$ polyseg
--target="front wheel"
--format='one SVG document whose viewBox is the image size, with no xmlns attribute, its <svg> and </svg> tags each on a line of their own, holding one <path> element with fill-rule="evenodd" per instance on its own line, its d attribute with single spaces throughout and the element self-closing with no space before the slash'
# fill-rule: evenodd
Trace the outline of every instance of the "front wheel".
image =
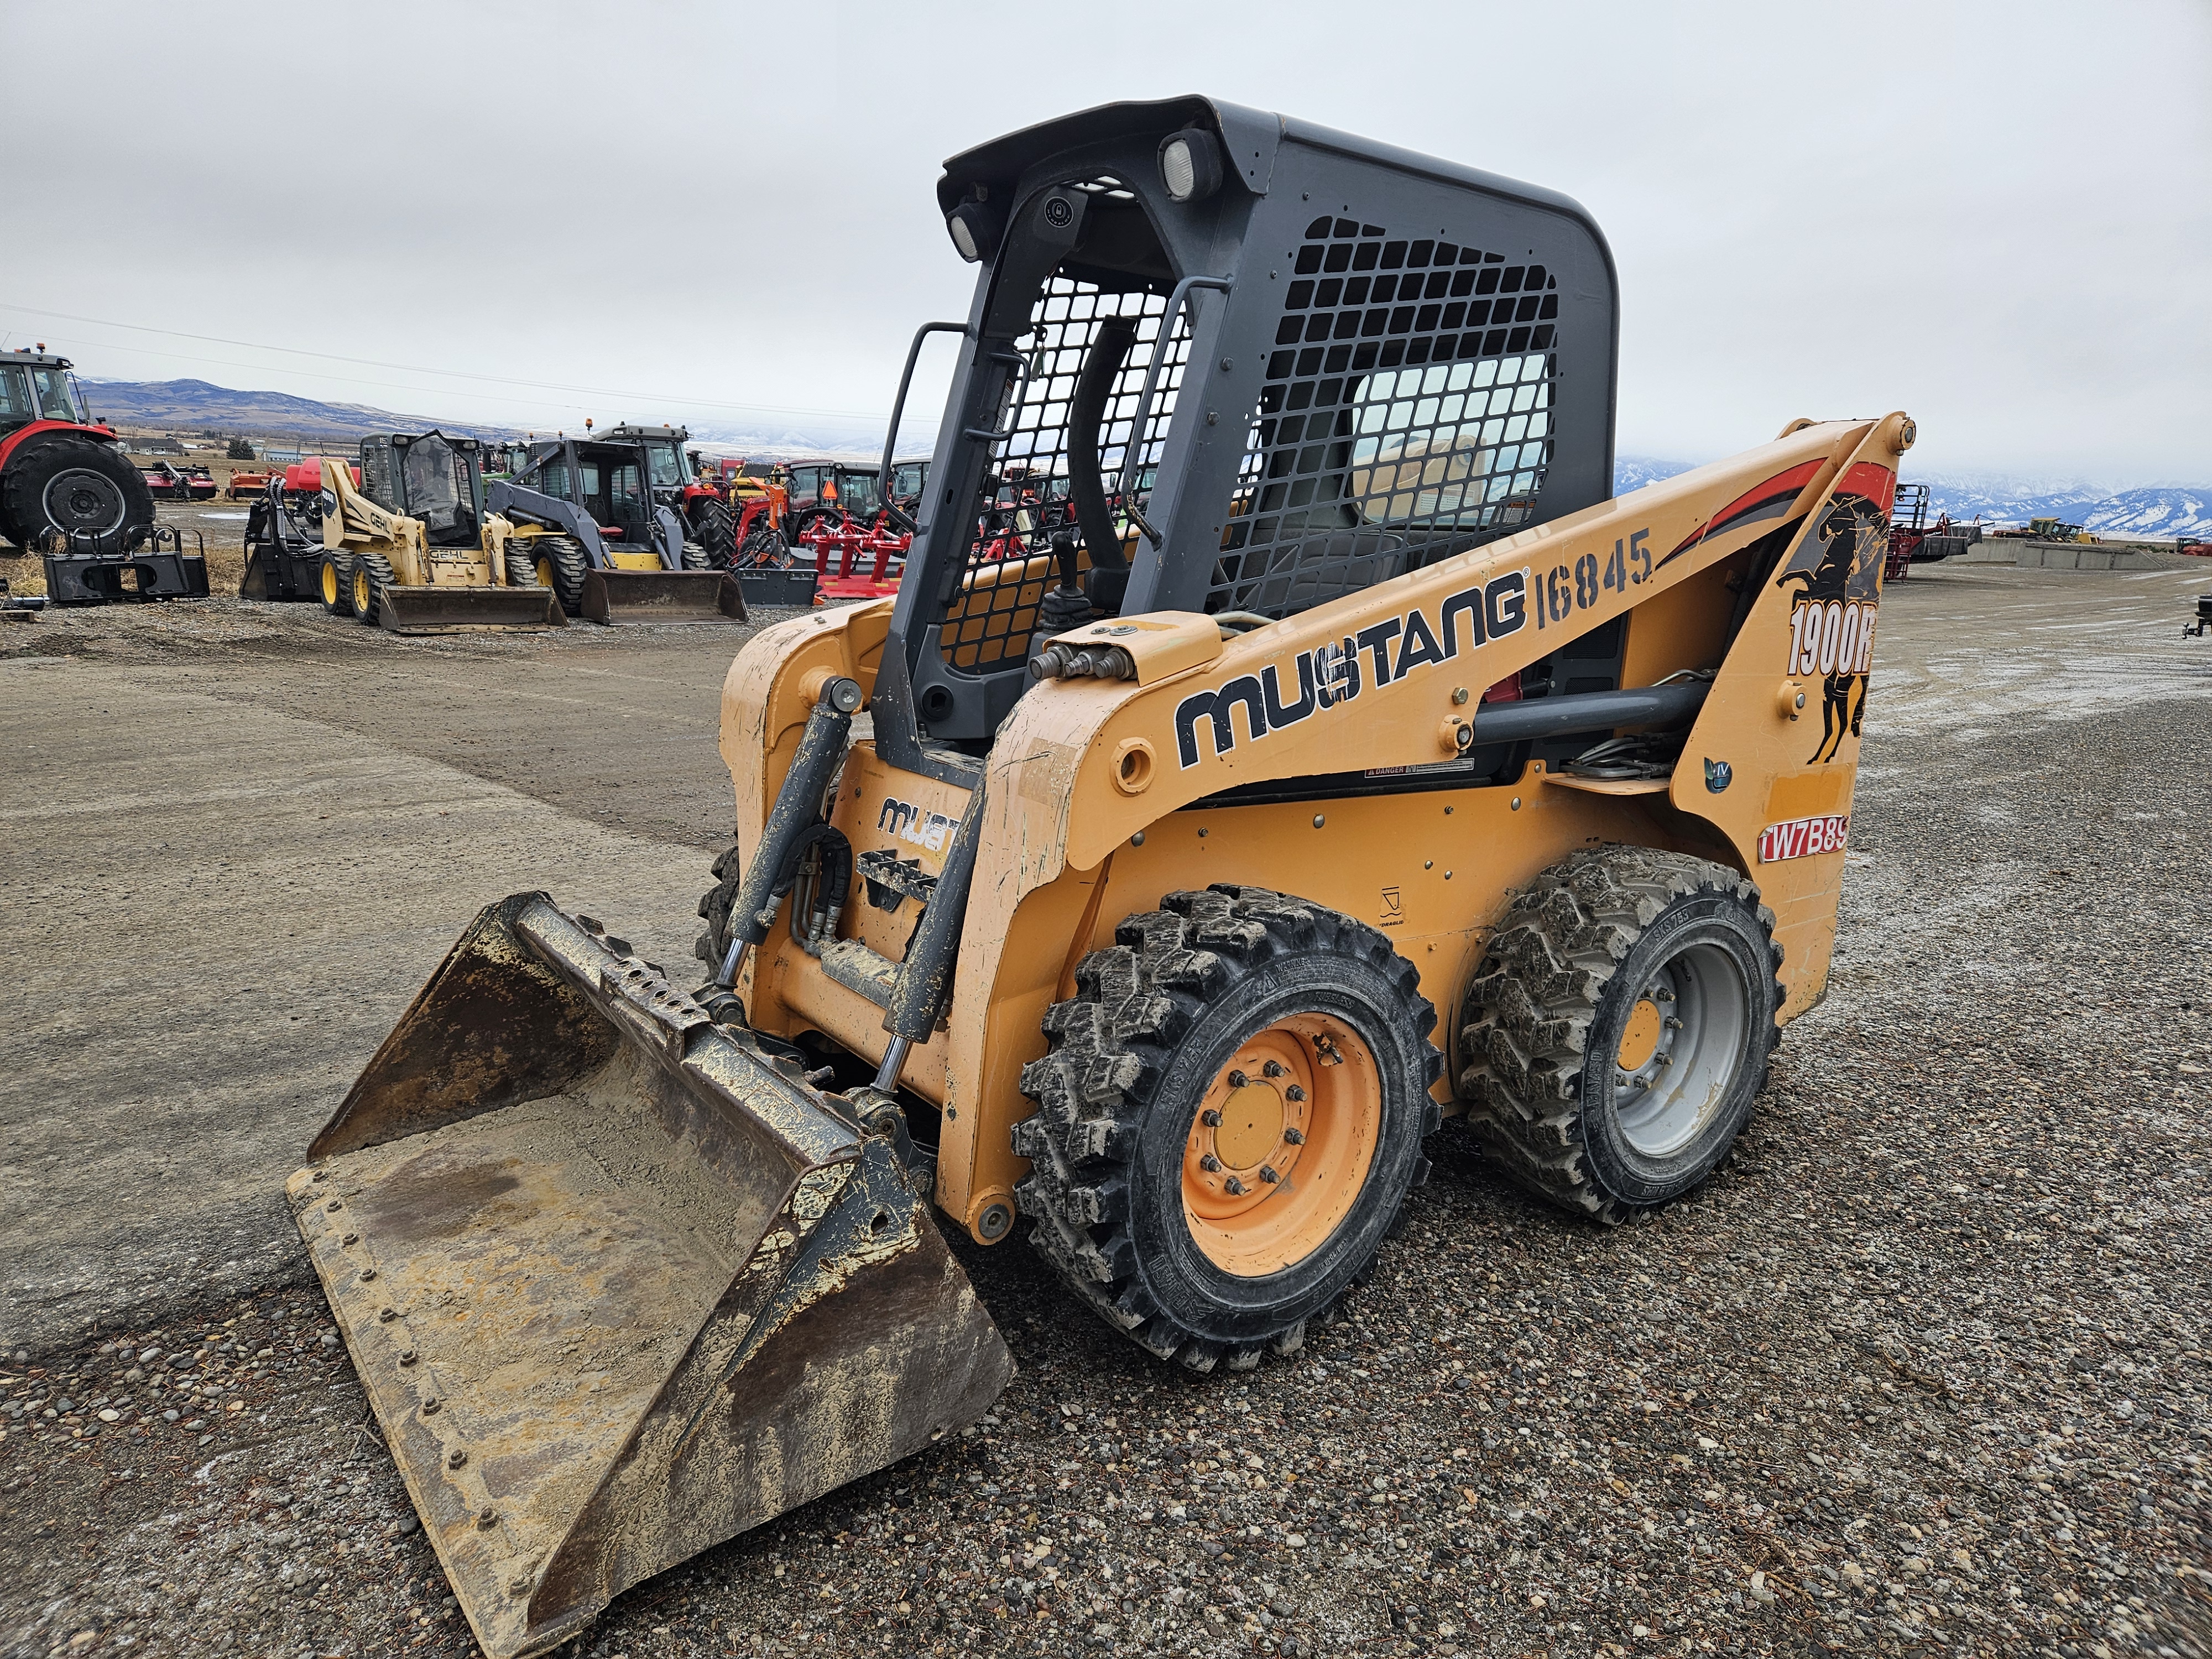
<svg viewBox="0 0 2212 1659">
<path fill-rule="evenodd" d="M 1615 845 L 1584 850 L 1542 874 L 1510 906 L 1468 995 L 1460 1090 L 1470 1103 L 1468 1126 L 1504 1170 L 1520 1183 L 1559 1206 L 1611 1223 L 1680 1196 L 1712 1174 L 1735 1142 L 1765 1081 L 1782 1000 L 1773 916 L 1750 881 L 1727 867 L 1689 855 Z"/>
<path fill-rule="evenodd" d="M 567 535 L 545 535 L 532 538 L 532 580 L 538 585 L 553 589 L 566 615 L 575 617 L 581 611 L 587 562 L 582 544 Z"/>
<path fill-rule="evenodd" d="M 1199 1370 L 1249 1368 L 1264 1350 L 1289 1353 L 1350 1286 L 1364 1279 L 1408 1190 L 1428 1173 L 1420 1144 L 1439 1117 L 1429 1091 L 1443 1065 L 1429 1038 L 1437 1021 L 1413 969 L 1378 932 L 1330 909 L 1255 888 L 1169 894 L 1161 910 L 1126 919 L 1111 948 L 1090 954 L 1077 969 L 1078 995 L 1051 1008 L 1044 1024 L 1050 1051 L 1024 1068 L 1021 1086 L 1038 1109 L 1015 1129 L 1014 1149 L 1033 1165 L 1016 1190 L 1036 1249 L 1096 1312 L 1151 1351 Z"/>
<path fill-rule="evenodd" d="M 379 625 L 386 602 L 386 591 L 394 584 L 394 573 L 387 559 L 375 552 L 362 552 L 352 561 L 352 589 L 354 614 L 367 626 Z"/>
</svg>

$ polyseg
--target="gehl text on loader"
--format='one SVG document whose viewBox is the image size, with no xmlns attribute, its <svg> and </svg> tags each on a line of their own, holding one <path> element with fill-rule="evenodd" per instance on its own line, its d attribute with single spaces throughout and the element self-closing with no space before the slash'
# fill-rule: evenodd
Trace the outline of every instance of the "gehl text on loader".
<svg viewBox="0 0 2212 1659">
<path fill-rule="evenodd" d="M 1599 1221 L 1664 1203 L 1711 1175 L 1746 1121 L 1782 1024 L 1820 998 L 1828 970 L 1903 416 L 1789 424 L 1773 442 L 1622 497 L 1612 495 L 1617 284 L 1599 229 L 1565 197 L 1274 115 L 1195 98 L 1094 108 L 994 141 L 951 160 L 938 188 L 953 245 L 979 270 L 968 318 L 923 328 L 958 356 L 897 596 L 771 626 L 742 648 L 725 684 L 720 731 L 739 832 L 701 908 L 708 982 L 688 994 L 605 927 L 525 892 L 478 915 L 349 1092 L 290 1184 L 301 1227 L 414 1502 L 488 1653 L 537 1653 L 578 1631 L 624 1587 L 973 1423 L 1010 1376 L 1011 1358 L 926 1207 L 987 1247 L 1025 1234 L 1079 1301 L 1165 1363 L 1237 1370 L 1291 1350 L 1370 1269 L 1447 1111 L 1536 1194 Z M 1074 524 L 1036 553 L 990 536 L 983 510 L 1012 471 L 1064 483 Z"/>
</svg>

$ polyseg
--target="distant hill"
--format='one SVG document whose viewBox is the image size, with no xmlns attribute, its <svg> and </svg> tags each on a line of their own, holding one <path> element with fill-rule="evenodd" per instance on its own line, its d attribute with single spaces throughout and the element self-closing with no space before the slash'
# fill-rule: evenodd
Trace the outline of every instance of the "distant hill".
<svg viewBox="0 0 2212 1659">
<path fill-rule="evenodd" d="M 146 382 L 83 380 L 88 398 L 98 417 L 123 425 L 275 437 L 357 437 L 378 432 L 424 431 L 432 428 L 489 440 L 524 436 L 523 429 L 425 415 L 398 413 L 365 404 L 329 403 L 270 391 L 237 390 L 197 380 Z M 775 459 L 874 456 L 880 451 L 882 428 L 833 417 L 787 424 L 691 422 L 694 438 L 712 448 Z M 929 440 L 924 436 L 914 447 L 926 452 Z"/>
<path fill-rule="evenodd" d="M 2080 483 L 2024 481 L 1987 475 L 1927 475 L 1920 480 L 1930 484 L 1930 512 L 1998 526 L 2023 526 L 2037 517 L 2052 517 L 2106 536 L 2165 538 L 2182 535 L 2212 536 L 2212 486 L 2152 485 L 2118 491 Z M 1623 455 L 1616 459 L 1615 488 L 1617 495 L 1690 470 L 1696 463 Z"/>
<path fill-rule="evenodd" d="M 331 404 L 270 391 L 236 390 L 192 379 L 151 383 L 88 380 L 82 381 L 91 407 L 101 419 L 121 424 L 275 436 L 359 436 L 378 432 L 422 431 L 436 426 L 453 433 L 492 438 L 520 434 L 511 429 L 394 412 L 364 404 Z"/>
</svg>

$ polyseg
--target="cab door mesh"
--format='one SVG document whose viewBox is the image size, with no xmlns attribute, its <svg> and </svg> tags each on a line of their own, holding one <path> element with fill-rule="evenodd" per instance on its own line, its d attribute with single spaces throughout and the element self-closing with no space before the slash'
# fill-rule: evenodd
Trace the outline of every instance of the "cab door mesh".
<svg viewBox="0 0 2212 1659">
<path fill-rule="evenodd" d="M 943 615 L 939 652 L 948 665 L 980 675 L 1024 663 L 1040 601 L 1054 577 L 1048 544 L 1054 530 L 1072 526 L 1066 500 L 1068 419 L 1076 382 L 1103 319 L 1120 315 L 1138 319 L 1136 342 L 1118 376 L 1101 422 L 1099 447 L 1106 488 L 1119 523 L 1122 504 L 1113 493 L 1130 445 L 1136 407 L 1164 318 L 1166 295 L 1148 289 L 1109 290 L 1090 281 L 1055 276 L 1048 280 L 1032 309 L 1030 330 L 1015 343 L 1029 365 L 1014 404 L 998 425 L 1010 434 L 993 448 L 979 520 L 969 529 L 961 581 Z M 1161 378 L 1139 444 L 1136 503 L 1141 513 L 1150 495 L 1148 469 L 1156 463 L 1174 412 L 1189 351 L 1188 313 L 1175 320 Z"/>
<path fill-rule="evenodd" d="M 1558 277 L 1542 265 L 1447 241 L 1394 238 L 1383 227 L 1325 216 L 1308 225 L 1295 261 L 1206 607 L 1287 617 L 1528 523 L 1552 456 Z"/>
</svg>

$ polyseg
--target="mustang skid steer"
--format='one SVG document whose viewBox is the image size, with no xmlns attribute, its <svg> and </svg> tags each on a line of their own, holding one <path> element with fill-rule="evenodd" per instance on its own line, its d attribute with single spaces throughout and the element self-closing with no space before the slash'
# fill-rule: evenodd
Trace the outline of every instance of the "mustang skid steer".
<svg viewBox="0 0 2212 1659">
<path fill-rule="evenodd" d="M 1194 98 L 1094 109 L 1000 139 L 948 162 L 939 203 L 978 282 L 961 343 L 904 583 L 895 599 L 780 623 L 746 644 L 726 678 L 720 730 L 741 834 L 701 907 L 709 980 L 688 995 L 622 939 L 528 892 L 482 913 L 358 1080 L 290 1184 L 301 1226 L 412 1497 L 488 1653 L 535 1653 L 573 1633 L 622 1588 L 972 1421 L 1009 1376 L 1009 1357 L 926 1209 L 989 1247 L 1023 1231 L 1079 1299 L 1152 1353 L 1204 1372 L 1289 1351 L 1370 1268 L 1448 1110 L 1518 1180 L 1571 1212 L 1609 1220 L 1667 1201 L 1709 1176 L 1747 1118 L 1782 1023 L 1819 999 L 1827 975 L 1902 416 L 1790 427 L 1741 456 L 1612 499 L 1616 283 L 1598 228 L 1564 197 L 1272 115 Z M 1072 525 L 1033 556 L 993 557 L 984 492 L 1012 466 L 1069 479 Z"/>
</svg>

